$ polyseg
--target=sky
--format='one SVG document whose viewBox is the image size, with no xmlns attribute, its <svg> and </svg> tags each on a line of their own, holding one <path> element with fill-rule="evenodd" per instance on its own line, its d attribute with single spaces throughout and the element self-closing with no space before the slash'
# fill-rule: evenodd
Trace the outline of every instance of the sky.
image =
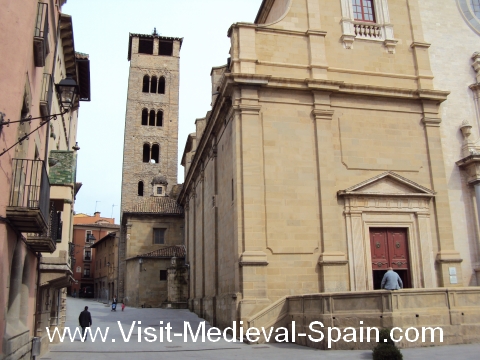
<svg viewBox="0 0 480 360">
<path fill-rule="evenodd" d="M 75 202 L 75 212 L 92 215 L 96 211 L 100 211 L 102 217 L 114 217 L 117 224 L 120 220 L 120 210 L 124 130 L 129 64 L 127 60 L 129 33 L 151 34 L 155 26 L 159 35 L 184 38 L 180 55 L 179 155 L 178 166 L 178 182 L 183 183 L 183 168 L 180 161 L 188 134 L 195 131 L 195 119 L 203 117 L 210 108 L 211 96 L 210 72 L 212 67 L 226 64 L 229 54 L 230 44 L 227 32 L 231 24 L 238 22 L 253 22 L 263 0 L 102 0 L 68 0 L 61 12 L 72 16 L 75 51 L 89 54 L 91 77 L 91 101 L 80 104 L 77 140 L 79 145 L 77 169 L 77 181 L 83 183 Z"/>
</svg>

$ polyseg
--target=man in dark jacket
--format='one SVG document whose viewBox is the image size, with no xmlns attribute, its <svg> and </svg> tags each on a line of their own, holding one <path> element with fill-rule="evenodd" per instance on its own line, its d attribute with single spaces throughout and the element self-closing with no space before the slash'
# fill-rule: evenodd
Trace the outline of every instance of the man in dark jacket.
<svg viewBox="0 0 480 360">
<path fill-rule="evenodd" d="M 403 283 L 399 275 L 394 271 L 392 267 L 389 267 L 383 278 L 381 283 L 381 287 L 382 289 L 391 290 L 398 290 L 403 288 Z"/>
<path fill-rule="evenodd" d="M 85 306 L 85 310 L 81 312 L 79 316 L 79 324 L 82 328 L 82 339 L 86 340 L 88 334 L 89 333 L 85 334 L 86 328 L 91 327 L 92 323 L 92 320 L 90 312 L 88 310 L 88 306 Z"/>
</svg>

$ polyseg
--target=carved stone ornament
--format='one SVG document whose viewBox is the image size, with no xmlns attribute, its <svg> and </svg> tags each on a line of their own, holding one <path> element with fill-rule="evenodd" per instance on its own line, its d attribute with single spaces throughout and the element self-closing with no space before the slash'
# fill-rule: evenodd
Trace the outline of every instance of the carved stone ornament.
<svg viewBox="0 0 480 360">
<path fill-rule="evenodd" d="M 471 134 L 472 125 L 470 124 L 468 120 L 464 120 L 461 125 L 460 130 L 461 130 L 464 137 L 465 141 L 468 141 L 468 138 Z"/>
</svg>

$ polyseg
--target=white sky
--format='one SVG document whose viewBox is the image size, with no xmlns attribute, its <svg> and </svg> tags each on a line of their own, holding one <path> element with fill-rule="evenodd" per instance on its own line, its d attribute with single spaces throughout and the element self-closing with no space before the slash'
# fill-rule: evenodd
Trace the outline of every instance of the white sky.
<svg viewBox="0 0 480 360">
<path fill-rule="evenodd" d="M 127 58 L 129 33 L 151 34 L 155 26 L 160 35 L 184 38 L 180 56 L 179 158 L 178 172 L 179 183 L 183 183 L 183 168 L 179 163 L 188 134 L 195 131 L 194 120 L 203 117 L 210 108 L 211 94 L 210 72 L 212 67 L 225 64 L 229 54 L 230 43 L 227 32 L 231 24 L 238 22 L 253 22 L 262 0 L 102 0 L 69 0 L 63 7 L 62 12 L 72 16 L 75 46 L 75 51 L 90 54 L 91 84 L 91 102 L 82 102 L 79 112 L 79 121 L 77 139 L 81 149 L 78 153 L 77 181 L 84 183 L 75 201 L 75 212 L 93 215 L 94 210 L 100 211 L 102 216 L 109 217 L 113 216 L 118 224 L 120 217 L 120 208 L 124 131 L 129 64 Z"/>
</svg>

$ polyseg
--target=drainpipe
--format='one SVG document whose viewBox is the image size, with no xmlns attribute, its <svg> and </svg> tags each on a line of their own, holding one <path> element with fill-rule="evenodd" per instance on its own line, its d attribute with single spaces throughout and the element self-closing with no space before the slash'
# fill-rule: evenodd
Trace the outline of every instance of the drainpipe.
<svg viewBox="0 0 480 360">
<path fill-rule="evenodd" d="M 41 316 L 41 311 L 40 290 L 40 265 L 42 254 L 39 252 L 36 253 L 37 261 L 37 283 L 36 296 L 35 307 L 34 322 L 35 320 L 34 327 L 34 336 L 36 336 L 38 328 L 38 316 Z M 40 309 L 39 307 L 40 304 Z"/>
</svg>

